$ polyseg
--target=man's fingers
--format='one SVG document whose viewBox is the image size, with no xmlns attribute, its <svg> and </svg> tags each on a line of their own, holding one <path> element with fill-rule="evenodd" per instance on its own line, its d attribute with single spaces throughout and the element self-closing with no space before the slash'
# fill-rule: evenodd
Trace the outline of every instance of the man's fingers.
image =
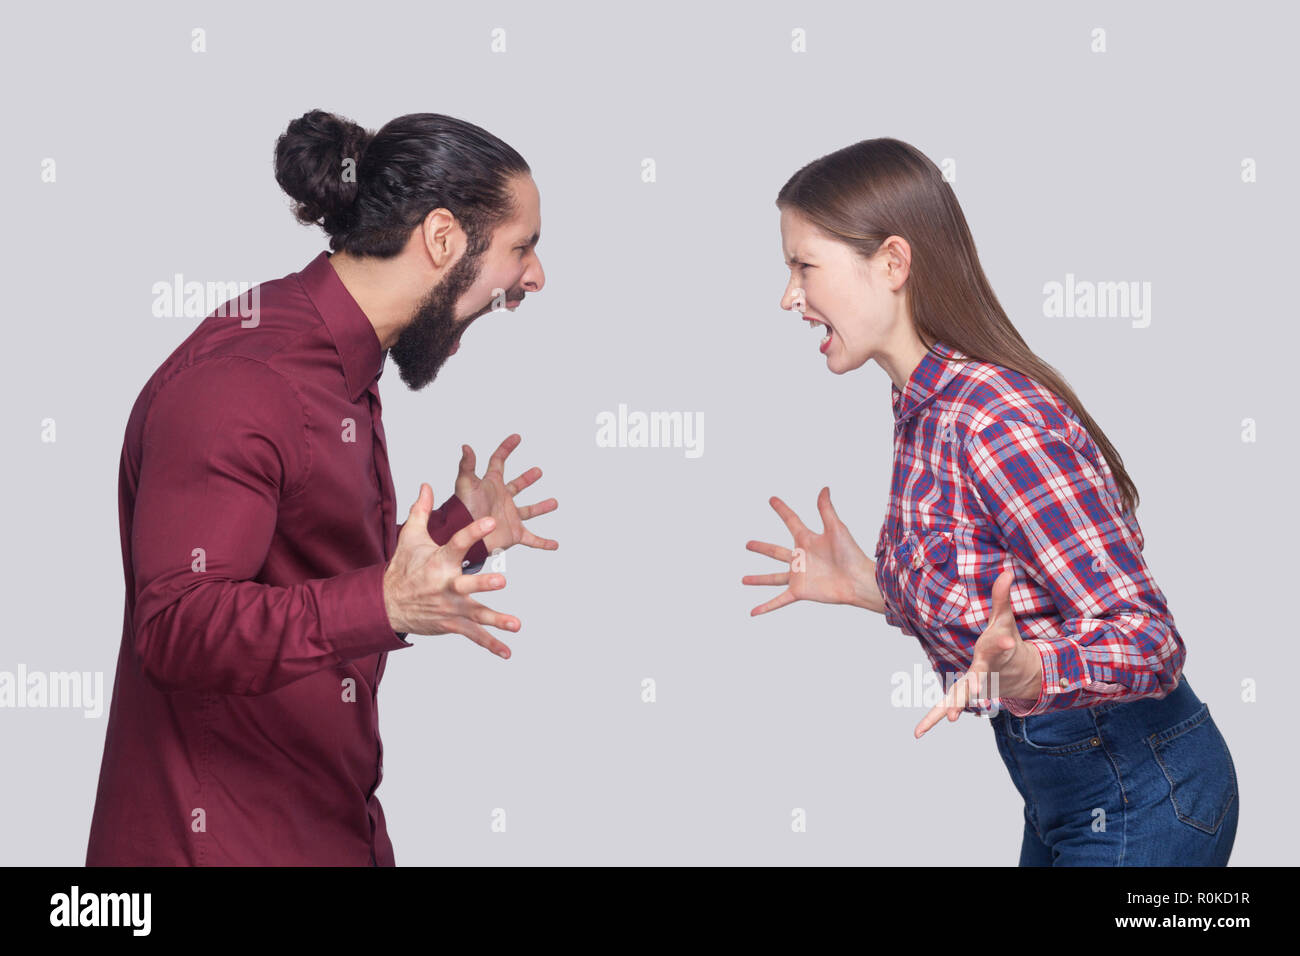
<svg viewBox="0 0 1300 956">
<path fill-rule="evenodd" d="M 778 497 L 774 496 L 768 500 L 794 536 L 799 531 L 806 531 L 806 528 L 794 512 L 782 501 Z"/>
<path fill-rule="evenodd" d="M 461 596 L 492 590 L 498 590 L 506 586 L 505 576 L 499 573 L 488 572 L 476 574 L 462 574 L 453 580 L 452 587 Z"/>
<path fill-rule="evenodd" d="M 793 554 L 789 549 L 770 543 L 752 540 L 746 543 L 746 549 L 775 559 L 788 565 L 793 559 Z"/>
<path fill-rule="evenodd" d="M 495 527 L 496 523 L 492 517 L 488 516 L 470 523 L 458 531 L 442 546 L 459 564 L 463 563 L 465 555 L 473 544 L 486 536 Z"/>
<path fill-rule="evenodd" d="M 505 459 L 521 441 L 521 437 L 517 434 L 512 434 L 502 441 L 489 460 L 488 473 L 494 470 L 503 472 Z"/>
<path fill-rule="evenodd" d="M 408 511 L 408 519 L 402 526 L 399 538 L 404 535 L 423 533 L 428 538 L 428 520 L 432 510 L 433 494 L 431 487 L 422 482 L 420 486 L 420 490 L 416 500 Z M 408 528 L 417 530 L 412 530 L 408 532 Z"/>
<path fill-rule="evenodd" d="M 520 631 L 521 625 L 519 619 L 511 615 L 495 611 L 483 605 L 471 601 L 468 617 L 478 624 L 495 627 L 504 630 L 515 632 Z"/>
<path fill-rule="evenodd" d="M 793 594 L 788 590 L 770 601 L 751 610 L 750 615 L 755 616 L 783 607 L 795 601 Z"/>
<path fill-rule="evenodd" d="M 462 446 L 462 458 L 459 465 L 459 476 L 476 477 L 475 471 L 476 459 L 475 455 L 471 446 L 466 444 Z"/>
<path fill-rule="evenodd" d="M 504 659 L 509 659 L 511 652 L 508 646 L 477 625 L 466 619 L 458 619 L 459 623 L 453 628 L 451 632 L 462 634 L 472 641 Z"/>
<path fill-rule="evenodd" d="M 521 627 L 521 623 L 517 617 L 494 610 L 471 599 L 466 598 L 461 608 L 455 614 L 457 619 L 469 620 L 481 625 L 490 626 L 514 632 L 518 631 Z M 455 621 L 448 624 L 455 630 Z"/>
<path fill-rule="evenodd" d="M 519 543 L 526 546 L 546 550 L 554 550 L 558 549 L 558 542 L 553 539 L 542 538 L 525 529 Z"/>
<path fill-rule="evenodd" d="M 413 516 L 417 515 L 421 511 L 425 512 L 426 517 L 432 508 L 433 496 L 432 489 L 427 483 L 421 482 L 417 498 L 410 508 L 409 514 Z M 425 493 L 427 488 L 429 492 L 428 496 Z"/>
<path fill-rule="evenodd" d="M 790 572 L 773 573 L 756 575 L 749 575 L 742 577 L 742 584 L 751 585 L 780 585 L 785 586 L 789 584 Z"/>
<path fill-rule="evenodd" d="M 516 509 L 521 520 L 527 520 L 534 517 L 554 511 L 558 508 L 558 503 L 555 498 L 546 499 L 546 501 Z"/>
<path fill-rule="evenodd" d="M 518 494 L 518 492 L 528 487 L 541 477 L 543 471 L 538 467 L 535 466 L 505 485 L 512 497 Z"/>
</svg>

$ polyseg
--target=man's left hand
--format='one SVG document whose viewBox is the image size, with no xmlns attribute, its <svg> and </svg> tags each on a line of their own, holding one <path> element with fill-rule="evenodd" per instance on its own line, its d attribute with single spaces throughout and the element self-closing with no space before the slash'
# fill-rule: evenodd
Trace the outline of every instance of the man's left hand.
<svg viewBox="0 0 1300 956">
<path fill-rule="evenodd" d="M 513 434 L 504 440 L 491 457 L 486 474 L 480 479 L 475 473 L 476 458 L 473 449 L 467 445 L 462 446 L 462 456 L 453 492 L 476 520 L 490 516 L 495 519 L 495 528 L 482 540 L 489 553 L 519 544 L 546 550 L 557 550 L 558 541 L 539 537 L 524 527 L 523 521 L 555 510 L 559 506 L 555 498 L 516 509 L 513 497 L 541 477 L 541 469 L 534 466 L 507 484 L 504 480 L 505 460 L 521 441 L 521 435 Z"/>
</svg>

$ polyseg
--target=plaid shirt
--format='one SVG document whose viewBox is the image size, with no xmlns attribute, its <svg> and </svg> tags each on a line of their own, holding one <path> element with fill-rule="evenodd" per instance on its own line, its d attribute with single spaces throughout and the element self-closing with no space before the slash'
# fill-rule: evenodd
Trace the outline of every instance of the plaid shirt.
<svg viewBox="0 0 1300 956">
<path fill-rule="evenodd" d="M 918 639 L 945 688 L 971 665 L 974 644 L 992 617 L 992 583 L 1003 570 L 1015 571 L 1010 597 L 1019 632 L 1042 656 L 1043 684 L 1037 700 L 998 698 L 996 704 L 1018 717 L 1147 696 L 1162 697 L 1176 686 L 1186 652 L 1166 602 L 1142 558 L 1143 537 L 1135 517 L 1121 513 L 1114 477 L 1090 435 L 1068 404 L 1027 376 L 1001 366 L 974 360 L 939 342 L 911 374 L 903 391 L 890 384 L 895 422 L 893 469 L 888 510 L 876 547 L 876 579 L 885 600 L 886 621 Z"/>
</svg>

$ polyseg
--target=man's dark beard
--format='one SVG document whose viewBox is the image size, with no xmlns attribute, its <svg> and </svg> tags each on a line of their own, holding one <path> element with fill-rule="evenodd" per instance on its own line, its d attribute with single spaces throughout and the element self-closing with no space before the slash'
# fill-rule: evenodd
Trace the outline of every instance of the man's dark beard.
<svg viewBox="0 0 1300 956">
<path fill-rule="evenodd" d="M 412 390 L 420 390 L 433 381 L 448 357 L 457 337 L 469 320 L 457 322 L 455 316 L 455 302 L 477 277 L 482 256 L 481 252 L 472 256 L 465 254 L 417 308 L 414 318 L 401 332 L 397 340 L 389 349 L 389 354 L 397 367 L 401 378 Z"/>
</svg>

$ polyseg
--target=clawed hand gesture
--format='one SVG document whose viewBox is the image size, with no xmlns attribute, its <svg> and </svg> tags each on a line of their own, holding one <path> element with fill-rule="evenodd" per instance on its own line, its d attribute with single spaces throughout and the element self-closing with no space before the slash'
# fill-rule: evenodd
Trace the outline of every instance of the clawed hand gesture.
<svg viewBox="0 0 1300 956">
<path fill-rule="evenodd" d="M 824 487 L 818 497 L 818 508 L 823 524 L 823 533 L 813 533 L 780 498 L 774 496 L 768 501 L 791 532 L 795 550 L 769 543 L 751 540 L 745 545 L 748 550 L 773 558 L 787 565 L 788 571 L 742 577 L 742 583 L 748 585 L 786 585 L 787 590 L 751 610 L 751 617 L 786 606 L 801 599 L 831 604 L 849 604 L 883 612 L 883 600 L 875 582 L 875 562 L 867 557 L 836 514 L 830 500 L 829 487 Z"/>
<path fill-rule="evenodd" d="M 490 458 L 488 469 L 481 479 L 475 473 L 476 458 L 472 447 L 464 445 L 453 492 L 475 519 L 493 517 L 496 527 L 482 540 L 489 553 L 507 549 L 516 544 L 547 550 L 557 550 L 558 544 L 555 540 L 538 537 L 522 524 L 526 520 L 555 510 L 559 506 L 555 498 L 516 509 L 513 497 L 541 477 L 541 468 L 533 467 L 508 483 L 504 481 L 505 458 L 520 444 L 521 436 L 513 433 L 504 440 Z"/>
<path fill-rule="evenodd" d="M 517 617 L 494 611 L 472 599 L 471 594 L 506 587 L 504 575 L 497 573 L 464 574 L 461 567 L 466 554 L 476 541 L 482 540 L 496 525 L 491 516 L 479 519 L 460 529 L 445 544 L 439 545 L 429 534 L 427 526 L 433 503 L 433 491 L 427 483 L 421 483 L 419 494 L 399 534 L 396 549 L 385 570 L 383 578 L 384 605 L 394 632 L 430 635 L 459 633 L 506 660 L 510 655 L 510 648 L 484 629 L 484 625 L 517 632 L 521 625 Z"/>
<path fill-rule="evenodd" d="M 993 611 L 987 627 L 974 644 L 971 668 L 946 692 L 944 701 L 932 708 L 913 731 L 918 740 L 946 714 L 950 722 L 956 721 L 969 700 L 1009 698 L 1026 698 L 1031 701 L 1038 699 L 1042 680 L 1041 655 L 1021 637 L 1010 601 L 1010 590 L 1015 572 L 1008 570 L 1001 573 L 992 586 Z"/>
</svg>

